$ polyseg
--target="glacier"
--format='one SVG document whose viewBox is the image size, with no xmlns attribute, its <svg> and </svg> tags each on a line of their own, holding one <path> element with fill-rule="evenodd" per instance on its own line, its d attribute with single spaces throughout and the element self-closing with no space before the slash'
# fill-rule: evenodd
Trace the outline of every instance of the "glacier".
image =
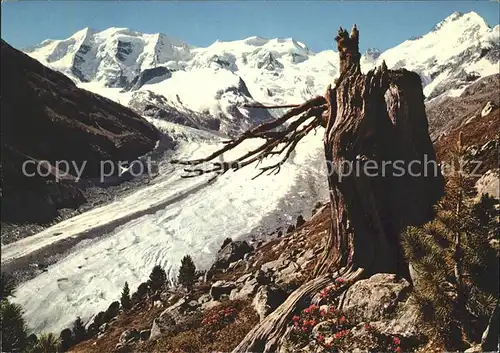
<svg viewBox="0 0 500 353">
<path fill-rule="evenodd" d="M 160 176 L 151 184 L 128 196 L 64 221 L 35 235 L 2 247 L 2 262 L 16 259 L 66 238 L 77 238 L 82 232 L 105 225 L 142 210 L 157 210 L 143 215 L 118 227 L 111 232 L 95 239 L 82 241 L 72 249 L 70 253 L 36 277 L 21 284 L 16 290 L 13 301 L 22 305 L 30 329 L 36 332 L 60 330 L 71 325 L 78 315 L 85 320 L 107 308 L 112 301 L 118 300 L 125 281 L 129 282 L 132 291 L 147 278 L 154 265 L 159 264 L 164 267 L 171 279 L 175 276 L 182 257 L 187 254 L 191 255 L 199 269 L 208 269 L 225 238 L 248 238 L 254 243 L 280 228 L 294 223 L 299 214 L 309 217 L 315 203 L 328 198 L 325 171 L 322 135 L 320 131 L 302 140 L 294 154 L 277 175 L 262 176 L 252 181 L 257 172 L 256 168 L 248 167 L 236 172 L 229 172 L 207 185 L 207 177 L 181 179 L 182 170 L 175 168 L 166 161 L 160 165 Z M 177 139 L 183 140 L 173 158 L 196 158 L 211 152 L 220 146 L 220 137 L 199 134 L 196 130 L 157 121 L 159 127 L 177 134 Z M 232 153 L 240 153 L 255 146 L 260 141 L 251 141 Z"/>
</svg>

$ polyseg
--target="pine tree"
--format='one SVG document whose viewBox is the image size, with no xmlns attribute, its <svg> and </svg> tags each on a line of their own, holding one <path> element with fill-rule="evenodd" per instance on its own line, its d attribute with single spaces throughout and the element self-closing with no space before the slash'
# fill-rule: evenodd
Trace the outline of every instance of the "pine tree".
<svg viewBox="0 0 500 353">
<path fill-rule="evenodd" d="M 80 317 L 77 317 L 77 318 L 74 323 L 72 329 L 75 342 L 76 343 L 78 343 L 84 341 L 87 337 L 87 333 L 84 325 Z"/>
<path fill-rule="evenodd" d="M 128 282 L 125 282 L 125 284 L 122 293 L 120 303 L 121 301 L 121 305 L 124 310 L 129 310 L 131 307 L 131 303 L 130 292 Z"/>
<path fill-rule="evenodd" d="M 166 283 L 167 278 L 166 273 L 163 268 L 159 265 L 155 265 L 149 277 L 149 285 L 152 291 L 155 292 L 163 287 Z"/>
<path fill-rule="evenodd" d="M 410 227 L 403 233 L 402 244 L 405 255 L 416 275 L 412 297 L 418 306 L 429 331 L 440 337 L 448 350 L 463 350 L 473 342 L 479 343 L 492 315 L 498 304 L 499 267 L 498 249 L 494 248 L 489 239 L 498 226 L 498 212 L 495 206 L 499 202 L 488 196 L 482 196 L 479 202 L 475 203 L 470 199 L 471 191 L 463 169 L 464 151 L 463 144 L 460 137 L 452 156 L 455 166 L 455 172 L 447 178 L 446 196 L 438 205 L 435 219 L 421 227 Z"/>
<path fill-rule="evenodd" d="M 116 301 L 110 304 L 108 308 L 105 312 L 104 317 L 104 322 L 107 323 L 108 323 L 114 318 L 118 315 L 120 306 L 120 302 Z"/>
<path fill-rule="evenodd" d="M 149 291 L 149 287 L 148 283 L 141 283 L 138 287 L 136 292 L 131 296 L 131 300 L 133 304 L 137 303 L 146 296 Z"/>
<path fill-rule="evenodd" d="M 60 342 L 59 348 L 61 352 L 66 352 L 72 346 L 76 343 L 75 341 L 71 330 L 67 328 L 60 332 L 59 342 Z"/>
<path fill-rule="evenodd" d="M 178 282 L 189 290 L 191 289 L 195 281 L 195 277 L 196 267 L 190 255 L 185 255 L 181 261 L 181 265 L 179 271 L 178 278 Z"/>
<path fill-rule="evenodd" d="M 102 311 L 97 314 L 96 314 L 94 318 L 93 323 L 95 326 L 94 330 L 95 329 L 99 330 L 100 327 L 106 322 L 105 319 L 106 315 L 104 311 Z"/>
<path fill-rule="evenodd" d="M 25 322 L 22 315 L 22 308 L 20 305 L 11 303 L 7 300 L 3 298 L 0 302 L 1 334 L 1 352 L 21 351 L 25 347 L 27 339 L 27 334 Z"/>
</svg>

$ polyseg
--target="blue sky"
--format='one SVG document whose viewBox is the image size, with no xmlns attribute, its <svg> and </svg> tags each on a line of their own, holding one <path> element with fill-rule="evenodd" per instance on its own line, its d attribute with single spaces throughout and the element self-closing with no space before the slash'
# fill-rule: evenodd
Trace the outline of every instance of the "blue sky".
<svg viewBox="0 0 500 353">
<path fill-rule="evenodd" d="M 152 33 L 161 32 L 196 46 L 208 46 L 216 40 L 236 40 L 256 35 L 268 38 L 281 37 L 292 37 L 307 44 L 314 52 L 334 48 L 334 38 L 338 26 L 350 27 L 356 22 L 361 32 L 361 50 L 372 47 L 384 50 L 412 37 L 427 33 L 434 25 L 455 11 L 467 12 L 474 11 L 481 15 L 492 27 L 499 23 L 499 1 L 456 1 L 444 0 L 407 2 L 403 1 L 347 1 L 337 2 L 313 1 L 205 1 L 201 2 L 183 1 L 174 2 L 130 1 L 113 2 L 109 1 L 24 1 L 2 2 L 1 37 L 16 48 L 24 48 L 38 43 L 45 39 L 62 39 L 85 27 L 101 30 L 110 27 L 127 27 L 141 32 Z"/>
</svg>

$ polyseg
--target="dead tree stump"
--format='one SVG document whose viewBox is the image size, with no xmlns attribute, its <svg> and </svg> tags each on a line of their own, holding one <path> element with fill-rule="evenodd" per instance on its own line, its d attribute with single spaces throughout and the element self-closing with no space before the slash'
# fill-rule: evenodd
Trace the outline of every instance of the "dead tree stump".
<svg viewBox="0 0 500 353">
<path fill-rule="evenodd" d="M 258 126 L 236 139 L 227 142 L 225 147 L 205 158 L 193 161 L 172 161 L 191 166 L 185 169 L 189 177 L 215 172 L 220 175 L 230 170 L 236 170 L 272 155 L 284 155 L 279 163 L 261 168 L 261 172 L 278 172 L 299 141 L 311 131 L 320 126 L 325 127 L 324 144 L 330 194 L 331 226 L 323 256 L 318 262 L 312 278 L 297 290 L 279 307 L 250 332 L 233 352 L 273 352 L 279 346 L 292 315 L 310 300 L 313 295 L 340 276 L 345 280 L 344 290 L 358 279 L 378 272 L 395 273 L 408 277 L 408 267 L 405 263 L 400 248 L 399 233 L 407 225 L 421 225 L 432 218 L 433 206 L 443 194 L 444 182 L 438 167 L 434 150 L 428 131 L 421 80 L 417 74 L 406 70 L 389 70 L 385 64 L 365 74 L 361 74 L 358 30 L 355 25 L 350 33 L 340 28 L 336 38 L 340 62 L 340 73 L 334 88 L 328 87 L 325 97 L 319 96 L 293 108 L 280 118 Z M 227 151 L 234 148 L 247 138 L 261 137 L 266 141 L 259 147 L 230 162 L 214 162 L 211 168 L 199 167 L 203 163 L 212 161 Z M 280 131 L 275 128 L 298 116 Z"/>
</svg>

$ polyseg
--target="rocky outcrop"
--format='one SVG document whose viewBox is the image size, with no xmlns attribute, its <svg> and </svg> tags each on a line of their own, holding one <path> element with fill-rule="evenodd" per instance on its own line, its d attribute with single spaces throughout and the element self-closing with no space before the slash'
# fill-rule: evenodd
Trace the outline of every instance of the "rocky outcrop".
<svg viewBox="0 0 500 353">
<path fill-rule="evenodd" d="M 253 300 L 252 304 L 254 309 L 258 314 L 261 321 L 270 313 L 276 309 L 279 305 L 285 301 L 286 297 L 286 293 L 282 289 L 275 285 L 267 285 L 260 287 L 256 295 Z"/>
<path fill-rule="evenodd" d="M 484 117 L 491 113 L 491 111 L 497 107 L 494 102 L 488 101 L 487 103 L 481 112 L 481 117 Z"/>
<path fill-rule="evenodd" d="M 123 91 L 131 91 L 140 89 L 143 85 L 157 83 L 172 77 L 172 71 L 166 67 L 160 66 L 154 68 L 146 69 L 138 75 L 125 87 Z"/>
<path fill-rule="evenodd" d="M 240 288 L 236 288 L 231 291 L 229 298 L 231 300 L 247 299 L 248 298 L 255 294 L 259 285 L 256 279 L 252 278 L 251 280 L 246 281 L 241 289 Z"/>
<path fill-rule="evenodd" d="M 429 123 L 429 128 L 433 141 L 441 135 L 445 134 L 449 131 L 460 126 L 467 120 L 476 115 L 481 116 L 481 112 L 485 109 L 488 104 L 493 107 L 500 105 L 500 99 L 497 93 L 500 88 L 500 74 L 495 74 L 478 80 L 464 90 L 459 97 L 449 97 L 442 99 L 437 99 L 426 104 L 426 112 Z"/>
<path fill-rule="evenodd" d="M 207 129 L 215 131 L 219 131 L 220 127 L 220 120 L 214 118 L 208 114 L 206 114 L 195 112 L 186 108 L 177 108 L 173 106 L 179 102 L 173 103 L 163 96 L 159 95 L 147 90 L 142 90 L 134 93 L 129 103 L 130 108 L 141 115 L 153 118 L 194 128 L 203 129 Z"/>
<path fill-rule="evenodd" d="M 1 47 L 2 94 L 1 101 L 2 129 L 2 203 L 7 201 L 8 213 L 2 208 L 2 220 L 14 222 L 26 221 L 35 222 L 43 222 L 52 219 L 60 207 L 74 207 L 82 203 L 82 196 L 75 187 L 75 178 L 78 168 L 85 164 L 82 174 L 82 178 L 99 178 L 101 174 L 101 162 L 133 161 L 154 148 L 160 134 L 156 128 L 129 109 L 100 96 L 79 88 L 67 77 L 44 66 L 37 61 L 15 49 L 2 40 Z M 65 186 L 61 185 L 47 187 L 47 183 L 63 172 L 57 165 L 57 161 L 65 161 L 69 163 L 68 175 L 64 177 Z M 42 171 L 47 172 L 44 178 L 38 172 L 29 177 L 23 167 L 26 160 L 35 165 L 41 161 L 48 161 L 47 167 Z M 26 212 L 23 208 L 28 206 L 30 211 Z M 36 217 L 38 211 L 40 216 Z"/>
<path fill-rule="evenodd" d="M 221 248 L 217 254 L 217 258 L 212 267 L 212 270 L 219 269 L 224 269 L 228 267 L 232 263 L 239 260 L 244 258 L 245 255 L 252 252 L 253 248 L 245 241 L 232 241 L 232 240 Z"/>
<path fill-rule="evenodd" d="M 131 342 L 133 342 L 139 339 L 140 337 L 140 332 L 136 330 L 138 329 L 132 328 L 133 329 L 128 329 L 121 334 L 119 339 L 119 343 L 123 345 L 125 345 Z"/>
<path fill-rule="evenodd" d="M 150 331 L 149 339 L 153 340 L 166 333 L 171 332 L 175 329 L 175 325 L 180 322 L 182 317 L 181 310 L 182 306 L 187 302 L 183 299 L 180 299 L 179 301 L 164 310 L 158 317 L 154 319 L 153 324 Z"/>
<path fill-rule="evenodd" d="M 488 195 L 497 199 L 500 199 L 500 169 L 494 169 L 487 172 L 476 182 L 475 186 L 478 194 L 478 199 L 483 195 L 488 194 Z"/>
<path fill-rule="evenodd" d="M 225 281 L 221 280 L 212 284 L 210 291 L 210 296 L 215 300 L 220 300 L 223 295 L 227 295 L 229 296 L 231 292 L 235 287 L 236 289 L 236 285 L 234 282 L 230 281 Z"/>
<path fill-rule="evenodd" d="M 282 63 L 276 59 L 274 55 L 270 52 L 269 53 L 268 51 L 262 60 L 257 63 L 257 68 L 262 69 L 270 70 L 270 71 L 274 70 L 283 69 L 284 67 Z"/>
<path fill-rule="evenodd" d="M 126 330 L 121 334 L 118 342 L 115 347 L 115 352 L 123 353 L 130 352 L 131 350 L 131 345 L 140 340 L 141 338 L 141 334 L 136 328 L 132 328 Z"/>
<path fill-rule="evenodd" d="M 406 279 L 397 279 L 393 274 L 377 274 L 367 279 L 356 282 L 353 286 L 348 289 L 343 300 L 343 304 L 342 309 L 353 319 L 359 321 L 373 321 L 389 317 L 395 313 L 398 304 L 405 300 L 410 291 L 410 285 Z"/>
</svg>

